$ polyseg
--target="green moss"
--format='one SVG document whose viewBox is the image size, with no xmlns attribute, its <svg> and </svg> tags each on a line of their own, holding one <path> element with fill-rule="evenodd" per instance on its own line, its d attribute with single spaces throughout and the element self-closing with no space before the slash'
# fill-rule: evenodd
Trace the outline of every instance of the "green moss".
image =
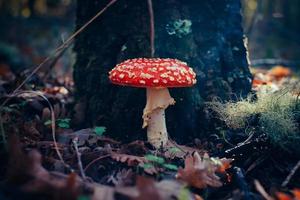
<svg viewBox="0 0 300 200">
<path fill-rule="evenodd" d="M 297 97 L 287 90 L 283 90 L 275 93 L 258 93 L 255 101 L 252 96 L 237 102 L 232 102 L 222 103 L 218 101 L 208 103 L 210 108 L 211 108 L 217 113 L 221 120 L 223 120 L 229 128 L 236 129 L 247 129 L 250 125 L 250 121 L 254 116 L 258 116 L 258 128 L 269 137 L 271 142 L 274 146 L 279 147 L 288 151 L 300 151 L 297 147 L 300 143 L 299 125 L 297 121 L 300 111 L 300 101 L 298 101 Z"/>
</svg>

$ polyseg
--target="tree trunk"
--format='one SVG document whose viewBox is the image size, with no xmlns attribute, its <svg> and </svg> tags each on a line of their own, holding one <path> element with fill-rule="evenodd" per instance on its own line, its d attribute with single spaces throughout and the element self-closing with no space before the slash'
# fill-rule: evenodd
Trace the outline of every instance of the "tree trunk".
<svg viewBox="0 0 300 200">
<path fill-rule="evenodd" d="M 204 101 L 217 97 L 226 100 L 246 95 L 251 90 L 251 75 L 249 71 L 246 56 L 246 51 L 243 41 L 243 34 L 240 11 L 241 5 L 239 0 L 192 0 L 188 1 L 182 0 L 153 0 L 153 6 L 155 22 L 155 57 L 164 57 L 175 58 L 186 62 L 193 68 L 197 75 L 197 84 L 191 88 L 176 88 L 169 91 L 177 103 L 166 110 L 166 121 L 169 134 L 171 138 L 175 138 L 183 142 L 190 138 L 201 137 L 208 131 L 206 115 L 203 111 Z M 141 128 L 143 108 L 146 102 L 146 90 L 140 88 L 124 87 L 113 85 L 109 82 L 108 73 L 116 64 L 129 58 L 150 57 L 150 30 L 147 0 L 119 0 L 99 18 L 94 22 L 77 38 L 74 48 L 77 56 L 77 60 L 74 69 L 74 77 L 76 89 L 77 110 L 85 110 L 84 119 L 76 119 L 84 126 L 100 125 L 107 127 L 107 134 L 118 137 L 124 140 L 145 137 L 147 132 Z M 109 2 L 108 0 L 95 0 L 91 1 L 77 0 L 77 28 L 79 28 Z"/>
</svg>

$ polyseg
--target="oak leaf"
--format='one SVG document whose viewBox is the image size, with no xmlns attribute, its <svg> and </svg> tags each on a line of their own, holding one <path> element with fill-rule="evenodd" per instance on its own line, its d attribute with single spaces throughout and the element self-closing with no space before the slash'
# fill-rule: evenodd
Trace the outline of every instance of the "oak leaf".
<svg viewBox="0 0 300 200">
<path fill-rule="evenodd" d="M 202 158 L 196 151 L 192 156 L 188 156 L 185 160 L 185 165 L 184 169 L 179 169 L 177 174 L 177 178 L 185 182 L 189 185 L 200 189 L 205 188 L 209 186 L 214 187 L 218 187 L 222 186 L 222 182 L 221 182 L 219 177 L 214 173 L 218 171 L 223 171 L 227 168 L 230 167 L 230 162 L 233 160 L 227 159 L 219 160 L 221 159 L 210 158 L 206 153 Z"/>
</svg>

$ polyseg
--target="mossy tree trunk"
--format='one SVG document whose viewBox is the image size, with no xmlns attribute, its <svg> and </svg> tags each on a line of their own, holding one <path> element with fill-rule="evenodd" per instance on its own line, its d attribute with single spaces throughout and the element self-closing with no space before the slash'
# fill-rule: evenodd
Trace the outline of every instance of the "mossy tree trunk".
<svg viewBox="0 0 300 200">
<path fill-rule="evenodd" d="M 167 125 L 170 136 L 178 139 L 182 142 L 195 137 L 200 137 L 208 130 L 206 115 L 203 111 L 204 101 L 217 97 L 224 100 L 246 95 L 251 90 L 251 75 L 249 71 L 246 56 L 246 51 L 243 41 L 243 34 L 240 11 L 241 5 L 239 0 L 192 0 L 188 1 L 180 0 L 153 0 L 153 5 L 155 21 L 155 57 L 162 57 L 177 58 L 187 62 L 196 71 L 198 82 L 194 88 L 186 88 L 170 89 L 171 95 L 176 99 L 176 105 L 168 108 L 166 112 Z M 77 124 L 83 126 L 101 125 L 107 127 L 108 134 L 119 137 L 124 140 L 145 137 L 145 130 L 141 130 L 143 108 L 145 104 L 146 89 L 116 86 L 109 83 L 108 72 L 118 63 L 129 58 L 150 57 L 149 18 L 147 0 L 119 0 L 84 31 L 80 34 L 75 43 L 75 49 L 77 60 L 74 69 L 74 77 L 76 89 L 77 109 L 86 111 L 76 114 L 78 118 L 83 115 Z M 80 27 L 108 3 L 108 0 L 95 0 L 91 1 L 77 0 L 77 27 Z"/>
</svg>

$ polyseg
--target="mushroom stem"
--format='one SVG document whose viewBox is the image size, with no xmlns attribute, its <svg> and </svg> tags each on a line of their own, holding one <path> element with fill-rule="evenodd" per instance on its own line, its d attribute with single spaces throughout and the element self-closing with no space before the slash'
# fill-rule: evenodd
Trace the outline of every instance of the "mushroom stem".
<svg viewBox="0 0 300 200">
<path fill-rule="evenodd" d="M 148 126 L 147 130 L 147 134 L 148 140 L 154 147 L 158 148 L 162 146 L 165 146 L 168 140 L 168 136 L 165 119 L 165 109 L 170 105 L 174 105 L 175 103 L 174 99 L 170 96 L 169 90 L 166 88 L 159 89 L 155 88 L 147 88 L 147 101 L 146 106 L 144 109 L 143 119 L 144 119 L 143 127 L 144 129 L 147 125 Z"/>
</svg>

